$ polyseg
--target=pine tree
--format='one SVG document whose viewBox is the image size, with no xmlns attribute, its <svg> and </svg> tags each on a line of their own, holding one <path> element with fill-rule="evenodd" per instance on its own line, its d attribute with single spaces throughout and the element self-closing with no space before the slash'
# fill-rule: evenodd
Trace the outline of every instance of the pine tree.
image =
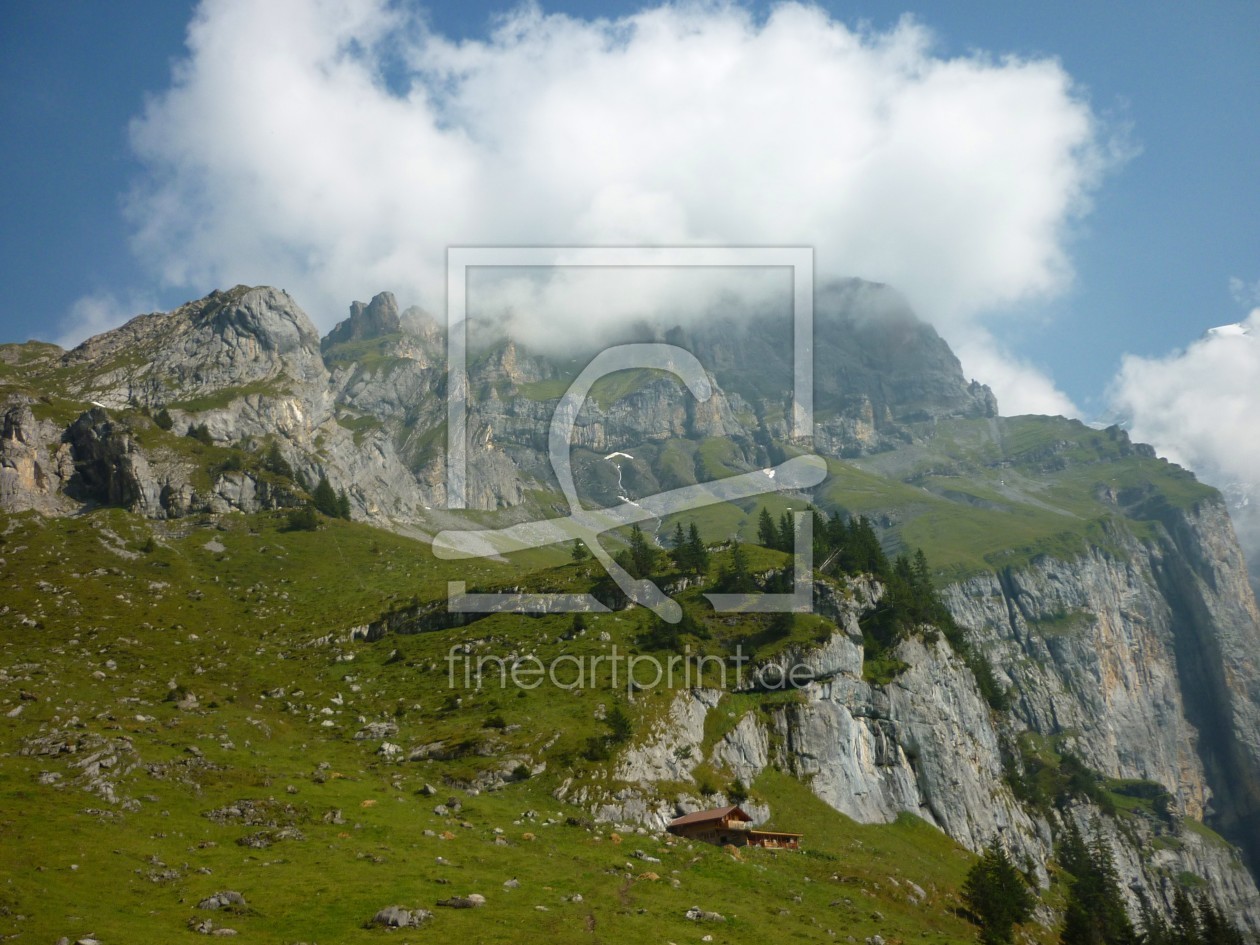
<svg viewBox="0 0 1260 945">
<path fill-rule="evenodd" d="M 1244 938 L 1237 928 L 1230 924 L 1205 891 L 1201 891 L 1197 898 L 1198 921 L 1201 934 L 1200 941 L 1205 945 L 1243 945 Z"/>
<path fill-rule="evenodd" d="M 206 424 L 189 425 L 186 435 L 207 446 L 213 445 L 214 441 L 213 437 L 210 433 Z"/>
<path fill-rule="evenodd" d="M 673 535 L 670 556 L 676 568 L 681 572 L 687 572 L 688 568 L 689 551 L 686 536 L 681 521 L 678 521 Z"/>
<path fill-rule="evenodd" d="M 701 538 L 697 525 L 693 521 L 689 527 L 687 543 L 688 549 L 688 561 L 689 569 L 697 574 L 707 573 L 709 566 L 709 557 L 708 550 Z"/>
<path fill-rule="evenodd" d="M 635 578 L 648 578 L 655 570 L 657 558 L 656 551 L 651 547 L 638 524 L 632 525 L 629 547 L 631 567 L 629 571 Z"/>
<path fill-rule="evenodd" d="M 781 516 L 779 521 L 777 542 L 775 546 L 779 550 L 789 553 L 793 553 L 795 548 L 795 522 L 791 512 L 785 511 Z"/>
<path fill-rule="evenodd" d="M 351 519 L 351 506 L 347 495 L 344 488 L 337 493 L 337 516 L 347 520 Z"/>
<path fill-rule="evenodd" d="M 589 553 L 587 549 L 580 539 L 575 538 L 572 542 L 571 559 L 578 564 L 588 559 Z"/>
<path fill-rule="evenodd" d="M 276 475 L 290 479 L 294 479 L 294 471 L 281 452 L 278 445 L 273 441 L 270 445 L 263 461 L 264 468 Z"/>
<path fill-rule="evenodd" d="M 327 516 L 334 518 L 339 517 L 340 513 L 337 495 L 325 476 L 321 476 L 312 494 L 312 503 L 318 511 Z"/>
<path fill-rule="evenodd" d="M 1136 945 L 1138 939 L 1124 907 L 1118 876 L 1110 850 L 1098 829 L 1088 845 L 1070 821 L 1067 835 L 1060 845 L 1059 857 L 1061 864 L 1074 876 L 1070 885 L 1065 925 L 1060 938 L 1061 945 Z"/>
<path fill-rule="evenodd" d="M 1009 945 L 1013 937 L 1014 926 L 1029 920 L 1036 901 L 1026 881 L 1014 867 L 1005 851 L 995 842 L 986 849 L 980 861 L 973 865 L 966 878 L 963 888 L 963 898 L 972 914 L 978 919 L 981 926 L 981 940 L 988 945 Z"/>
<path fill-rule="evenodd" d="M 1167 923 L 1159 912 L 1155 910 L 1144 895 L 1142 901 L 1142 945 L 1171 945 L 1171 933 Z"/>
<path fill-rule="evenodd" d="M 756 591 L 756 586 L 748 569 L 746 556 L 740 543 L 736 541 L 732 548 L 731 561 L 729 567 L 724 568 L 719 578 L 718 584 L 721 591 L 728 593 L 751 593 Z"/>
<path fill-rule="evenodd" d="M 1175 892 L 1173 904 L 1173 920 L 1171 926 L 1171 940 L 1174 945 L 1202 945 L 1201 931 L 1198 917 L 1188 896 L 1183 888 L 1178 887 Z"/>
<path fill-rule="evenodd" d="M 930 590 L 932 586 L 931 573 L 926 556 L 921 547 L 915 551 L 912 567 L 915 585 L 919 588 Z"/>
<path fill-rule="evenodd" d="M 760 510 L 758 526 L 758 543 L 764 547 L 774 548 L 778 545 L 779 534 L 770 512 L 766 507 L 762 506 Z"/>
</svg>

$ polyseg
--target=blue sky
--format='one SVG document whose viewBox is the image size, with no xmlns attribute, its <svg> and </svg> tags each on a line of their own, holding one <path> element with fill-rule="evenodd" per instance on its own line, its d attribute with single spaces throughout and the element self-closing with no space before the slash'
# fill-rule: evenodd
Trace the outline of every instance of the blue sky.
<svg viewBox="0 0 1260 945">
<path fill-rule="evenodd" d="M 1020 307 L 1018 317 L 992 317 L 993 332 L 1006 348 L 1045 370 L 1087 414 L 1103 410 L 1101 396 L 1126 352 L 1154 357 L 1188 344 L 1210 326 L 1242 319 L 1259 300 L 1235 300 L 1229 281 L 1260 282 L 1260 186 L 1256 185 L 1260 134 L 1260 4 L 1239 2 L 1197 4 L 1020 4 L 985 2 L 920 5 L 867 2 L 823 5 L 836 21 L 887 30 L 907 11 L 935 34 L 937 57 L 982 53 L 1057 58 L 1112 134 L 1126 129 L 1133 152 L 1092 188 L 1090 212 L 1074 222 L 1066 247 L 1076 276 L 1068 289 Z M 0 128 L 2 232 L 0 263 L 6 298 L 0 325 L 0 341 L 60 337 L 77 302 L 94 296 L 166 309 L 218 286 L 191 279 L 173 286 L 151 259 L 132 251 L 136 224 L 122 213 L 127 193 L 149 180 L 154 162 L 137 160 L 127 129 L 149 96 L 169 87 L 171 63 L 181 56 L 192 3 L 134 1 L 125 3 L 9 2 L 0 11 Z M 431 28 L 456 39 L 483 37 L 497 4 L 463 3 L 428 7 Z M 635 3 L 544 3 L 544 9 L 585 18 L 633 13 Z"/>
</svg>

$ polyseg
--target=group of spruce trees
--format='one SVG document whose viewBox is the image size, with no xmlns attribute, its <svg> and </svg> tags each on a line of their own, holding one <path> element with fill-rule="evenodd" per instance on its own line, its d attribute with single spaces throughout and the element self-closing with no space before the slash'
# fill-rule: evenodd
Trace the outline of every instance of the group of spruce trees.
<svg viewBox="0 0 1260 945">
<path fill-rule="evenodd" d="M 1067 817 L 1057 850 L 1057 860 L 1067 876 L 1067 904 L 1059 945 L 1243 945 L 1244 938 L 1203 891 L 1193 900 L 1181 885 L 1174 893 L 1172 923 L 1144 902 L 1141 929 L 1135 928 L 1126 911 L 1119 877 L 1109 846 L 1097 828 L 1089 841 L 1084 838 L 1074 821 Z M 986 945 L 1009 945 L 1013 939 L 1014 927 L 1031 919 L 1036 900 L 1028 882 L 1012 863 L 1003 847 L 993 843 L 968 873 L 963 888 L 963 899 L 972 920 L 980 926 L 980 939 Z"/>
<path fill-rule="evenodd" d="M 813 559 L 829 574 L 871 574 L 885 586 L 881 601 L 862 620 L 867 659 L 879 659 L 904 638 L 929 626 L 942 633 L 972 669 L 981 693 L 993 708 L 1002 711 L 1009 707 L 1008 697 L 983 655 L 973 651 L 934 586 L 928 561 L 921 549 L 889 559 L 870 520 L 860 516 L 844 517 L 834 512 L 828 519 L 813 510 Z M 714 591 L 721 593 L 783 592 L 791 590 L 792 576 L 786 568 L 762 588 L 751 574 L 743 546 L 736 540 L 729 557 L 712 581 Z M 677 571 L 690 575 L 707 575 L 710 565 L 709 552 L 694 521 L 685 529 L 680 521 L 675 526 L 667 557 Z M 637 524 L 632 526 L 627 547 L 614 556 L 618 564 L 634 578 L 649 578 L 660 573 L 667 560 Z M 785 512 L 776 520 L 764 505 L 758 516 L 758 544 L 792 554 L 796 544 L 796 524 L 790 512 Z M 598 598 L 612 600 L 618 595 L 610 580 L 604 580 L 593 591 Z M 769 637 L 777 638 L 791 631 L 791 621 L 779 620 L 770 629 Z M 573 541 L 572 559 L 582 562 L 589 554 L 580 541 Z M 679 638 L 678 627 L 652 638 L 655 643 Z"/>
<path fill-rule="evenodd" d="M 319 522 L 316 512 L 331 518 L 350 519 L 350 502 L 344 490 L 334 491 L 326 477 L 321 476 L 316 486 L 311 492 L 311 499 L 309 503 L 294 509 L 289 513 L 288 528 L 296 530 L 315 530 Z"/>
</svg>

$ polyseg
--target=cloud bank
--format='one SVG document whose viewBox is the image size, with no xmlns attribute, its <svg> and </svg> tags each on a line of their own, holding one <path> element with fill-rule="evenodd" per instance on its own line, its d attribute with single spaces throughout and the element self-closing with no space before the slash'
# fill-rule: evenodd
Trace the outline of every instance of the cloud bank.
<svg viewBox="0 0 1260 945">
<path fill-rule="evenodd" d="M 384 288 L 438 312 L 444 298 L 444 250 L 449 245 L 814 245 L 819 279 L 851 275 L 892 284 L 949 339 L 975 338 L 976 372 L 1002 361 L 979 319 L 1018 309 L 1019 302 L 1060 291 L 1072 277 L 1065 243 L 1107 161 L 1103 133 L 1082 94 L 1055 60 L 937 55 L 929 30 L 908 18 L 886 32 L 850 28 L 816 7 L 786 2 L 759 18 L 736 4 L 702 3 L 656 7 L 619 19 L 584 21 L 526 6 L 504 16 L 484 41 L 455 42 L 428 29 L 423 18 L 380 0 L 204 0 L 188 30 L 188 55 L 132 125 L 132 145 L 149 171 L 128 201 L 137 252 L 165 286 L 199 291 L 238 282 L 279 284 L 291 290 L 323 328 L 342 315 L 347 302 Z M 1028 365 L 1006 365 L 1016 391 L 1031 372 L 1033 402 L 1065 400 Z M 577 324 L 552 316 L 545 323 L 556 335 Z M 609 315 L 602 306 L 580 314 L 583 326 Z"/>
<path fill-rule="evenodd" d="M 1160 358 L 1126 357 L 1110 391 L 1115 410 L 1129 418 L 1134 439 L 1152 444 L 1164 457 L 1194 470 L 1204 480 L 1222 489 L 1231 501 L 1235 521 L 1254 573 L 1260 579 L 1260 435 L 1260 308 L 1256 308 L 1243 323 L 1212 330 L 1185 350 Z"/>
</svg>

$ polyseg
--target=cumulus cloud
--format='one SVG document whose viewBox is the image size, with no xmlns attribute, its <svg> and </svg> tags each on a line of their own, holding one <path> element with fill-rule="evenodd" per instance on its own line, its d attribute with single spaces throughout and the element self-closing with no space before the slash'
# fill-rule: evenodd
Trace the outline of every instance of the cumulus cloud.
<svg viewBox="0 0 1260 945">
<path fill-rule="evenodd" d="M 1126 356 L 1111 389 L 1111 399 L 1117 411 L 1129 418 L 1132 437 L 1151 444 L 1165 457 L 1195 471 L 1205 480 L 1223 489 L 1233 501 L 1236 522 L 1255 575 L 1260 576 L 1260 431 L 1260 308 L 1254 309 L 1242 323 L 1213 330 L 1184 350 L 1159 358 Z"/>
<path fill-rule="evenodd" d="M 1062 288 L 1071 277 L 1065 241 L 1107 162 L 1104 136 L 1085 99 L 1056 60 L 938 55 L 929 30 L 909 18 L 885 32 L 849 28 L 817 7 L 786 3 L 760 17 L 735 4 L 703 3 L 661 6 L 618 19 L 585 21 L 524 6 L 504 16 L 486 40 L 454 42 L 386 0 L 204 0 L 188 30 L 188 55 L 132 125 L 133 146 L 149 172 L 129 200 L 136 250 L 164 284 L 196 291 L 243 281 L 288 287 L 323 328 L 342 315 L 347 301 L 385 288 L 440 313 L 447 245 L 814 245 L 819 277 L 857 276 L 891 284 L 950 338 L 974 331 L 977 320 Z M 576 322 L 545 312 L 551 297 L 539 292 L 517 300 L 516 316 L 555 336 L 625 312 L 596 298 Z M 991 352 L 974 363 L 994 372 L 1003 365 Z"/>
<path fill-rule="evenodd" d="M 1002 414 L 1008 416 L 1035 414 L 1054 416 L 1079 417 L 1082 413 L 1069 396 L 1059 389 L 1044 369 L 1014 355 L 986 332 L 975 332 L 955 344 L 955 350 L 967 374 L 981 379 L 993 390 Z"/>
</svg>

